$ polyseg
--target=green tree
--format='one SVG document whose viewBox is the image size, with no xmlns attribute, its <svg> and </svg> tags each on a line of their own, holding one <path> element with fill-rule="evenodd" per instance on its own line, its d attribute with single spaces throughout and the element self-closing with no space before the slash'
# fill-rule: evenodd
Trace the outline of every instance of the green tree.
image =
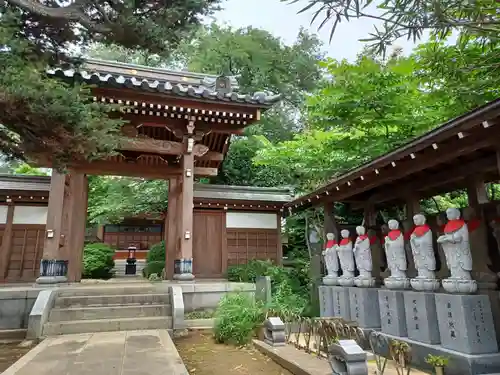
<svg viewBox="0 0 500 375">
<path fill-rule="evenodd" d="M 111 106 L 90 102 L 90 88 L 76 84 L 71 86 L 64 82 L 46 77 L 46 67 L 65 62 L 78 67 L 77 51 L 83 50 L 93 42 L 99 41 L 105 45 L 115 44 L 130 48 L 139 48 L 166 55 L 175 48 L 194 27 L 200 24 L 201 17 L 213 12 L 220 0 L 176 0 L 165 2 L 142 0 L 131 2 L 117 2 L 84 0 L 72 2 L 40 2 L 36 0 L 5 0 L 0 8 L 1 23 L 0 28 L 0 71 L 0 152 L 9 158 L 25 160 L 29 156 L 35 154 L 50 154 L 56 167 L 62 167 L 71 160 L 100 158 L 109 155 L 116 146 L 115 134 L 122 122 L 108 117 Z"/>
<path fill-rule="evenodd" d="M 297 179 L 298 187 L 304 190 L 309 190 L 328 179 L 340 173 L 404 143 L 407 139 L 425 131 L 443 119 L 439 110 L 439 103 L 430 101 L 430 95 L 421 88 L 419 77 L 414 72 L 418 69 L 414 58 L 399 57 L 396 53 L 386 61 L 377 61 L 371 57 L 361 55 L 355 63 L 328 59 L 323 64 L 332 78 L 308 98 L 306 105 L 308 128 L 303 132 L 296 135 L 293 140 L 276 144 L 268 143 L 264 149 L 260 151 L 254 161 L 259 165 L 289 170 Z"/>
<path fill-rule="evenodd" d="M 14 174 L 23 175 L 31 175 L 42 176 L 46 176 L 50 175 L 48 171 L 47 170 L 34 167 L 30 166 L 29 164 L 23 163 L 15 168 L 13 171 Z"/>
<path fill-rule="evenodd" d="M 491 46 L 498 45 L 500 29 L 500 16 L 498 12 L 498 2 L 494 0 L 461 1 L 453 0 L 424 0 L 384 0 L 375 2 L 371 0 L 355 0 L 351 1 L 335 0 L 307 0 L 307 4 L 298 12 L 314 11 L 312 21 L 321 20 L 320 28 L 331 25 L 331 38 L 340 22 L 363 18 L 382 25 L 375 28 L 364 41 L 372 43 L 371 47 L 378 52 L 385 52 L 386 48 L 399 38 L 404 38 L 416 41 L 421 39 L 428 32 L 441 40 L 447 39 L 453 31 L 458 32 L 460 45 L 464 45 L 472 38 L 478 37 Z M 290 3 L 306 3 L 306 0 L 281 0 Z"/>
</svg>

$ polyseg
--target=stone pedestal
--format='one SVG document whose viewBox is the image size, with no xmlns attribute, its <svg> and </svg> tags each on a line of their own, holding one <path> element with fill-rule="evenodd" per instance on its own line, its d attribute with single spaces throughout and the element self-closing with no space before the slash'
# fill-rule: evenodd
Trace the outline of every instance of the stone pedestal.
<svg viewBox="0 0 500 375">
<path fill-rule="evenodd" d="M 440 342 L 439 325 L 438 327 L 435 299 L 434 293 L 418 292 L 404 292 L 404 303 L 408 338 L 417 341 L 429 344 L 439 344 Z"/>
<path fill-rule="evenodd" d="M 357 322 L 360 328 L 371 329 L 379 329 L 381 325 L 380 317 L 380 313 L 378 301 L 378 289 L 370 288 L 357 288 L 353 287 L 349 289 L 349 302 L 351 313 L 351 320 Z"/>
<path fill-rule="evenodd" d="M 333 317 L 334 315 L 333 301 L 332 292 L 332 286 L 319 286 L 318 289 L 319 295 L 320 317 Z"/>
<path fill-rule="evenodd" d="M 378 293 L 378 301 L 380 310 L 381 326 L 381 332 L 400 337 L 407 337 L 407 331 L 404 298 L 404 292 L 400 291 L 380 289 Z"/>
<path fill-rule="evenodd" d="M 349 288 L 336 286 L 332 286 L 331 289 L 332 300 L 333 316 L 336 317 L 340 317 L 347 321 L 353 320 L 352 319 L 350 306 L 349 299 Z"/>
<path fill-rule="evenodd" d="M 468 354 L 479 354 L 494 353 L 498 352 L 498 347 L 489 298 L 484 295 L 463 295 L 443 294 L 439 293 L 435 295 L 437 311 L 437 315 L 441 340 L 441 346 L 448 349 Z"/>
</svg>

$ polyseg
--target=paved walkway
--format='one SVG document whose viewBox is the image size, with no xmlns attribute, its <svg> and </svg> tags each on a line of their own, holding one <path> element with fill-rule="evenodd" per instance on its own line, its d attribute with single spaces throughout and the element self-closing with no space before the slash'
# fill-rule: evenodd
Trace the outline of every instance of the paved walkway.
<svg viewBox="0 0 500 375">
<path fill-rule="evenodd" d="M 167 331 L 163 330 L 144 330 L 146 331 L 109 332 L 69 335 L 60 336 L 46 339 L 8 369 L 1 375 L 126 375 L 147 375 L 156 374 L 189 375 Z"/>
</svg>

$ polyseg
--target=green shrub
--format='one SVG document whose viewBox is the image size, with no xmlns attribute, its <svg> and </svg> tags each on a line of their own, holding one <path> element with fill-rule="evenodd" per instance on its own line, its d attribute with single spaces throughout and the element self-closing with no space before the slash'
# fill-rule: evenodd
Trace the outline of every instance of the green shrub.
<svg viewBox="0 0 500 375">
<path fill-rule="evenodd" d="M 93 243 L 85 245 L 83 255 L 83 269 L 82 276 L 83 278 L 104 279 L 108 279 L 113 276 L 114 260 L 113 261 L 114 251 L 109 245 L 102 243 Z"/>
<path fill-rule="evenodd" d="M 220 343 L 225 343 L 239 345 L 244 345 L 250 341 L 254 333 L 256 328 L 262 324 L 265 318 L 265 313 L 263 304 L 255 301 L 250 295 L 242 293 L 231 293 L 225 295 L 220 301 L 215 312 L 214 335 L 216 341 Z"/>
<path fill-rule="evenodd" d="M 143 270 L 143 276 L 149 278 L 149 276 L 153 274 L 157 274 L 160 278 L 162 275 L 162 273 L 165 265 L 165 261 L 153 261 L 151 262 L 146 264 L 145 268 Z"/>
<path fill-rule="evenodd" d="M 165 240 L 153 245 L 148 252 L 146 260 L 146 264 L 142 272 L 144 277 L 148 279 L 151 274 L 156 273 L 161 278 L 165 263 L 166 256 L 165 249 Z"/>
<path fill-rule="evenodd" d="M 147 263 L 158 261 L 163 261 L 163 263 L 165 263 L 166 257 L 165 246 L 166 248 L 165 241 L 162 241 L 158 243 L 151 246 L 150 250 L 148 252 L 146 260 Z"/>
</svg>

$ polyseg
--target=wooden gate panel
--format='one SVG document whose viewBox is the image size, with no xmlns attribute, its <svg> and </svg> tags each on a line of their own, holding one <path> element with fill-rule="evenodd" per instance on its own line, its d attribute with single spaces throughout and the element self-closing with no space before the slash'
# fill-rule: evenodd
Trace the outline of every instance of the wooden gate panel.
<svg viewBox="0 0 500 375">
<path fill-rule="evenodd" d="M 40 261 L 43 253 L 45 225 L 23 225 L 13 225 L 9 264 L 7 275 L 7 280 L 13 282 L 26 282 L 35 280 L 39 274 Z"/>
<path fill-rule="evenodd" d="M 218 278 L 223 276 L 222 254 L 224 243 L 223 239 L 225 229 L 224 212 L 212 211 L 194 211 L 193 224 L 193 271 L 196 278 Z"/>
<path fill-rule="evenodd" d="M 256 259 L 261 260 L 270 260 L 277 263 L 279 251 L 279 238 L 276 230 L 272 229 L 227 229 L 228 265 L 239 265 L 247 263 L 250 260 Z"/>
</svg>

